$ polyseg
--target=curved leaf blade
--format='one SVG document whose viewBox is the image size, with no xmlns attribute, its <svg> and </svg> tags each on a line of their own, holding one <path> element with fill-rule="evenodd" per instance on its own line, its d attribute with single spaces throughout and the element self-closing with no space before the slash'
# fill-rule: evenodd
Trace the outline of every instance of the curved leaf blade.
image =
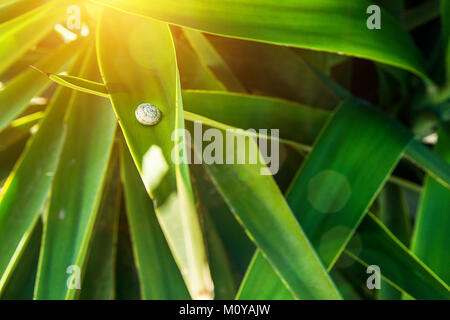
<svg viewBox="0 0 450 320">
<path fill-rule="evenodd" d="M 0 291 L 10 271 L 15 263 L 14 258 L 21 249 L 22 237 L 34 224 L 41 209 L 44 205 L 50 189 L 54 173 L 58 164 L 66 132 L 64 121 L 67 107 L 70 103 L 73 91 L 66 88 L 60 88 L 54 96 L 37 133 L 31 140 L 27 149 L 15 167 L 4 186 L 0 198 L 0 272 L 1 276 L 0 285 Z"/>
<path fill-rule="evenodd" d="M 128 146 L 146 187 L 154 202 L 158 218 L 177 263 L 183 275 L 191 296 L 195 299 L 210 299 L 213 295 L 213 286 L 206 257 L 206 253 L 197 213 L 195 208 L 192 188 L 187 165 L 181 163 L 179 157 L 186 154 L 184 144 L 172 141 L 171 137 L 175 130 L 182 130 L 184 125 L 181 93 L 173 41 L 167 24 L 130 15 L 124 15 L 108 8 L 103 13 L 98 32 L 99 61 L 104 79 Z M 163 116 L 161 122 L 153 127 L 146 127 L 140 124 L 135 116 L 135 109 L 143 102 L 153 103 L 162 111 Z"/>
<path fill-rule="evenodd" d="M 310 151 L 311 147 L 302 143 L 308 144 L 312 143 L 331 114 L 324 110 L 314 109 L 292 102 L 280 99 L 223 92 L 192 90 L 185 90 L 182 94 L 186 101 L 185 114 L 187 120 L 195 121 L 199 116 L 209 124 L 220 128 L 231 127 L 244 129 L 249 127 L 258 128 L 276 127 L 278 123 L 290 123 L 295 120 L 293 126 L 285 127 L 280 133 L 282 139 L 287 143 L 298 142 L 302 150 Z M 412 140 L 405 149 L 405 157 L 424 170 L 446 188 L 450 186 L 450 165 L 435 153 L 418 141 Z M 99 96 L 110 97 L 106 86 L 83 79 L 57 75 L 52 75 L 52 80 L 62 85 L 67 86 L 79 91 L 91 93 Z M 212 106 L 217 106 L 224 109 L 232 110 L 233 112 L 212 112 Z M 242 113 L 242 117 L 229 117 L 235 112 Z M 251 125 L 243 120 L 251 116 L 252 121 Z M 291 130 L 302 123 L 301 131 Z M 282 112 L 276 112 L 273 108 L 281 108 Z M 207 102 L 210 107 L 205 108 L 203 104 Z M 192 104 L 190 102 L 202 101 L 202 103 Z M 303 117 L 312 122 L 309 124 Z M 299 107 L 304 110 L 296 111 Z M 247 108 L 240 108 L 244 104 Z M 396 182 L 398 178 L 391 181 Z"/>
<path fill-rule="evenodd" d="M 111 154 L 116 126 L 116 120 L 109 101 L 104 99 L 83 93 L 76 93 L 67 120 L 68 124 L 67 135 L 59 164 L 53 181 L 51 198 L 49 208 L 45 218 L 44 233 L 35 293 L 35 299 L 75 299 L 80 292 L 76 286 L 72 288 L 67 285 L 68 278 L 67 271 L 72 265 L 79 268 L 70 271 L 82 276 L 85 272 L 85 266 L 91 238 L 101 200 L 101 196 L 107 169 L 107 164 Z M 93 48 L 89 48 L 81 72 L 88 77 L 96 78 L 98 72 Z"/>
<path fill-rule="evenodd" d="M 294 297 L 280 278 L 274 271 L 273 267 L 269 264 L 262 254 L 255 254 L 248 268 L 248 270 L 237 295 L 236 296 L 236 300 L 293 300 Z M 255 284 L 265 284 L 262 291 L 260 286 Z"/>
<path fill-rule="evenodd" d="M 357 241 L 358 245 L 349 245 L 348 253 L 365 266 L 376 265 L 380 266 L 381 276 L 397 289 L 407 294 L 416 299 L 450 299 L 450 291 L 448 286 L 433 272 L 421 261 L 416 257 L 374 216 L 369 213 L 367 218 L 363 220 L 353 241 Z"/>
<path fill-rule="evenodd" d="M 244 226 L 252 239 L 261 250 L 280 275 L 295 297 L 302 299 L 340 299 L 340 295 L 310 244 L 287 204 L 272 176 L 261 175 L 261 170 L 268 170 L 266 166 L 261 164 L 211 164 L 206 167 L 218 189 L 234 214 Z M 235 154 L 246 154 L 247 142 L 243 144 L 234 144 Z M 247 138 L 249 149 L 257 148 L 256 144 L 251 137 Z M 239 181 L 238 186 L 235 181 Z"/>
<path fill-rule="evenodd" d="M 30 48 L 46 35 L 62 18 L 64 20 L 67 0 L 56 0 L 44 5 L 17 17 L 0 25 L 0 73 L 2 73 L 13 63 Z"/>
<path fill-rule="evenodd" d="M 425 186 L 418 213 L 411 249 L 419 258 L 448 284 L 450 283 L 450 271 L 447 264 L 450 260 L 450 253 L 448 249 L 450 238 L 448 231 L 450 227 L 450 190 L 442 186 L 434 179 L 429 175 L 425 182 Z M 444 159 L 450 163 L 450 125 L 443 124 L 439 132 L 439 139 L 436 151 Z"/>
<path fill-rule="evenodd" d="M 4 129 L 16 117 L 27 107 L 33 97 L 44 91 L 52 82 L 41 75 L 35 70 L 30 69 L 25 71 L 7 83 L 4 89 L 0 91 L 0 130 Z M 54 72 L 61 72 L 70 62 L 78 43 L 71 43 L 73 44 L 64 45 L 59 49 L 39 62 L 37 65 L 40 68 Z"/>
<path fill-rule="evenodd" d="M 377 194 L 395 167 L 412 138 L 412 134 L 396 122 L 377 111 L 367 107 L 357 105 L 350 100 L 341 105 L 317 140 L 312 151 L 300 170 L 295 182 L 288 191 L 287 199 L 309 238 L 318 251 L 325 265 L 332 266 Z M 350 155 L 346 150 L 353 150 Z M 330 237 L 325 237 L 328 233 Z"/>
<path fill-rule="evenodd" d="M 24 238 L 25 245 L 18 258 L 19 262 L 16 267 L 12 272 L 3 288 L 0 291 L 0 300 L 32 300 L 33 296 L 33 292 L 36 276 L 39 257 L 40 247 L 42 232 L 42 221 L 38 219 L 35 226 L 32 227 L 32 231 L 28 234 L 27 238 Z"/>
<path fill-rule="evenodd" d="M 87 261 L 85 273 L 79 297 L 80 300 L 110 300 L 115 299 L 115 268 L 117 253 L 117 247 L 119 214 L 121 207 L 122 188 L 120 181 L 120 167 L 118 147 L 115 145 L 110 161 L 105 185 L 100 206 L 98 212 L 98 216 L 94 227 L 91 247 Z"/>
<path fill-rule="evenodd" d="M 350 100 L 343 103 L 324 128 L 290 188 L 286 198 L 302 227 L 327 269 L 330 270 L 350 239 L 379 190 L 392 171 L 412 137 L 403 127 L 371 108 L 357 105 Z M 252 270 L 249 270 L 240 290 L 250 290 L 245 286 L 265 288 L 252 280 Z M 254 272 L 264 267 L 264 260 L 255 256 Z M 276 282 L 274 273 L 267 284 Z M 345 150 L 353 150 L 352 154 L 348 154 Z M 372 168 L 363 171 L 359 168 Z"/>
<path fill-rule="evenodd" d="M 170 299 L 183 300 L 189 298 L 189 294 L 167 244 L 155 214 L 153 204 L 147 192 L 130 154 L 126 146 L 124 145 L 121 153 L 122 177 L 124 188 L 125 198 L 134 254 L 141 285 L 142 299 L 148 299 L 161 300 Z"/>
<path fill-rule="evenodd" d="M 206 37 L 200 32 L 194 30 L 188 29 L 183 29 L 184 33 L 192 46 L 197 53 L 201 61 L 204 63 L 205 67 L 210 69 L 217 77 L 227 88 L 228 90 L 238 92 L 245 92 L 245 89 L 229 67 L 212 45 L 211 45 Z M 199 89 L 205 89 L 204 87 Z"/>
<path fill-rule="evenodd" d="M 239 38 L 325 51 L 337 52 L 378 61 L 406 69 L 426 78 L 423 59 L 411 38 L 388 12 L 382 11 L 382 30 L 369 30 L 366 26 L 366 20 L 370 17 L 365 13 L 372 3 L 365 0 L 351 1 L 329 0 L 286 0 L 281 2 L 276 0 L 210 0 L 206 2 L 201 0 L 159 0 L 150 2 L 146 0 L 125 1 L 117 0 L 95 0 L 96 2 L 141 15 L 215 34 Z"/>
</svg>

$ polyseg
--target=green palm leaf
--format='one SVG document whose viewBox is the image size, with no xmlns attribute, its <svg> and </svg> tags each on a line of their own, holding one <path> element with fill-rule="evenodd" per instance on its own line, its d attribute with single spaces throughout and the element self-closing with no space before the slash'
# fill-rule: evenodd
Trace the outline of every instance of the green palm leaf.
<svg viewBox="0 0 450 320">
<path fill-rule="evenodd" d="M 431 177 L 426 177 L 425 186 L 421 201 L 416 224 L 412 241 L 412 252 L 426 264 L 448 284 L 450 283 L 450 272 L 447 266 L 449 258 L 448 244 L 450 239 L 447 232 L 450 221 L 448 213 L 450 210 L 450 190 L 441 185 Z M 449 162 L 450 160 L 449 148 L 450 144 L 450 129 L 448 125 L 443 125 L 439 133 L 439 141 L 436 152 Z"/>
<path fill-rule="evenodd" d="M 73 93 L 70 89 L 61 88 L 55 95 L 40 126 L 39 130 L 30 142 L 28 147 L 10 175 L 2 191 L 0 199 L 0 231 L 2 235 L 0 262 L 0 271 L 1 277 L 0 286 L 1 290 L 16 262 L 15 258 L 21 251 L 22 238 L 29 232 L 35 223 L 49 193 L 52 181 L 52 176 L 56 170 L 65 135 L 64 117 Z"/>
<path fill-rule="evenodd" d="M 165 240 L 157 219 L 152 202 L 146 191 L 141 179 L 127 148 L 123 145 L 121 155 L 122 171 L 127 212 L 131 231 L 133 247 L 138 271 L 141 283 L 141 291 L 143 299 L 187 299 L 189 295 L 185 285 Z"/>
<path fill-rule="evenodd" d="M 342 299 L 450 299 L 447 242 L 450 165 L 448 161 L 448 123 L 450 119 L 449 54 L 450 6 L 448 0 L 281 0 L 80 0 L 0 0 L 0 299 Z M 156 109 L 156 123 L 145 123 L 141 108 Z M 375 278 L 382 288 L 372 288 L 368 280 Z M 370 276 L 370 265 L 381 272 Z"/>
<path fill-rule="evenodd" d="M 116 126 L 115 116 L 108 100 L 83 93 L 79 93 L 75 96 L 67 118 L 67 135 L 58 167 L 53 180 L 51 198 L 48 211 L 45 217 L 44 233 L 35 292 L 35 299 L 75 299 L 79 293 L 75 278 L 73 283 L 68 284 L 68 272 L 80 277 L 84 274 L 93 230 L 101 200 L 101 195 L 105 179 L 107 165 L 112 148 Z M 86 54 L 86 58 L 82 67 L 82 73 L 89 77 L 95 78 L 98 74 L 94 52 L 91 48 Z"/>
<path fill-rule="evenodd" d="M 280 2 L 273 0 L 248 0 L 230 1 L 216 0 L 207 2 L 199 0 L 175 1 L 153 1 L 139 0 L 126 2 L 119 0 L 95 0 L 100 3 L 140 15 L 144 15 L 174 24 L 188 27 L 211 33 L 245 39 L 326 51 L 339 52 L 350 55 L 367 58 L 404 68 L 424 77 L 425 72 L 422 59 L 409 36 L 395 20 L 387 12 L 383 12 L 383 28 L 374 32 L 365 27 L 368 16 L 366 12 L 371 3 L 365 0 L 357 1 L 319 0 L 315 1 L 301 0 L 292 0 Z M 370 45 L 377 42 L 377 46 Z"/>
<path fill-rule="evenodd" d="M 156 213 L 174 256 L 183 275 L 191 295 L 194 299 L 203 298 L 212 298 L 212 282 L 210 278 L 203 239 L 194 202 L 188 167 L 182 164 L 176 164 L 172 159 L 172 148 L 180 148 L 175 151 L 176 157 L 183 156 L 185 146 L 171 141 L 172 131 L 183 128 L 182 101 L 180 95 L 180 85 L 172 37 L 166 24 L 122 14 L 108 9 L 104 13 L 98 32 L 99 60 L 103 76 L 129 148 L 146 187 L 154 202 Z M 155 105 L 162 111 L 163 117 L 160 123 L 153 127 L 146 127 L 140 124 L 135 116 L 135 108 L 145 102 Z M 114 40 L 112 34 L 117 35 L 118 30 L 127 33 L 121 39 L 127 39 L 128 33 L 131 29 L 131 40 L 124 43 Z M 129 64 L 133 72 L 123 69 L 121 64 Z M 142 42 L 143 37 L 151 34 L 152 38 Z M 114 57 L 109 52 L 115 52 Z"/>
</svg>

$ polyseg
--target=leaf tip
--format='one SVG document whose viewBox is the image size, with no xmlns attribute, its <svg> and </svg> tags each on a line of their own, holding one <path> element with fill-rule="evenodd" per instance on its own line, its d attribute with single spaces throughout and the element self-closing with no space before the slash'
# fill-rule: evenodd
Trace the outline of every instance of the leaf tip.
<svg viewBox="0 0 450 320">
<path fill-rule="evenodd" d="M 31 65 L 29 65 L 29 67 L 43 74 L 48 77 L 52 76 L 51 75 L 51 74 L 40 69 L 35 66 Z"/>
</svg>

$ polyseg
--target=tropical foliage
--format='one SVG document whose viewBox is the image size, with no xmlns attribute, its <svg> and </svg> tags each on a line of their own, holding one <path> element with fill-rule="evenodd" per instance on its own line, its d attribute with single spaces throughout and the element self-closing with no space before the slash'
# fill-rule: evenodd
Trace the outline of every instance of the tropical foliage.
<svg viewBox="0 0 450 320">
<path fill-rule="evenodd" d="M 450 259 L 450 1 L 444 0 L 111 0 L 0 0 L 0 299 L 450 299 Z M 220 131 L 279 129 L 279 137 L 257 134 L 231 151 L 238 156 L 268 140 L 279 143 L 280 170 L 272 177 L 264 163 L 186 163 L 195 151 L 186 136 L 195 136 L 197 123 Z M 135 109 L 146 102 L 160 109 L 163 118 L 155 126 L 144 126 L 136 118 Z M 379 270 L 381 286 L 370 287 Z"/>
</svg>

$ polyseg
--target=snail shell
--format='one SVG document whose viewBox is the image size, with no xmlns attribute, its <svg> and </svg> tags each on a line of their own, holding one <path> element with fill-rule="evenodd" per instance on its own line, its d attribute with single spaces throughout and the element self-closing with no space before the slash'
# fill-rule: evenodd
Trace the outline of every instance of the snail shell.
<svg viewBox="0 0 450 320">
<path fill-rule="evenodd" d="M 160 109 L 153 105 L 149 103 L 142 103 L 136 108 L 135 115 L 137 120 L 142 124 L 146 126 L 153 126 L 157 124 L 161 121 L 162 115 Z"/>
</svg>

